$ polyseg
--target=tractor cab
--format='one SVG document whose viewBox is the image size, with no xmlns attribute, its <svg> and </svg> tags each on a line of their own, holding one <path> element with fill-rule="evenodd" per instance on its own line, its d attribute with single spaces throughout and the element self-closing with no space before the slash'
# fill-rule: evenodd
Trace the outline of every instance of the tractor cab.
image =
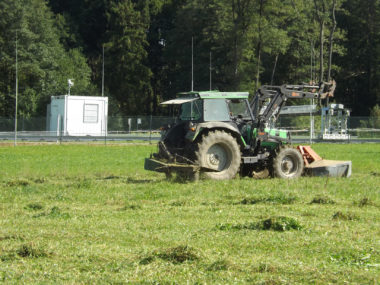
<svg viewBox="0 0 380 285">
<path fill-rule="evenodd" d="M 247 120 L 252 120 L 248 99 L 249 93 L 247 92 L 229 92 L 209 91 L 195 92 L 178 93 L 178 98 L 161 103 L 161 105 L 179 105 L 178 112 L 178 119 L 182 121 L 190 121 L 207 122 L 218 121 L 229 122 L 236 118 L 244 118 Z"/>
</svg>

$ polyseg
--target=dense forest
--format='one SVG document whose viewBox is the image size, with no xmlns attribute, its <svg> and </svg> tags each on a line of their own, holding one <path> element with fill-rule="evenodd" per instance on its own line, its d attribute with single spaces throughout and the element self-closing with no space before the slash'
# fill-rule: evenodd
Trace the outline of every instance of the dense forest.
<svg viewBox="0 0 380 285">
<path fill-rule="evenodd" d="M 369 115 L 376 104 L 380 104 L 380 1 L 376 0 L 51 0 L 0 0 L 0 117 L 14 117 L 15 108 L 16 49 L 17 55 L 19 114 L 28 117 L 45 115 L 50 96 L 66 94 L 68 77 L 75 80 L 70 94 L 81 95 L 100 95 L 102 91 L 102 55 L 104 49 L 104 94 L 110 98 L 110 115 L 159 114 L 158 103 L 165 99 L 174 97 L 177 92 L 191 90 L 192 46 L 194 51 L 194 90 L 218 89 L 223 91 L 242 90 L 252 93 L 262 84 L 277 84 L 327 81 L 333 78 L 338 82 L 334 100 L 351 108 L 353 115 Z"/>
</svg>

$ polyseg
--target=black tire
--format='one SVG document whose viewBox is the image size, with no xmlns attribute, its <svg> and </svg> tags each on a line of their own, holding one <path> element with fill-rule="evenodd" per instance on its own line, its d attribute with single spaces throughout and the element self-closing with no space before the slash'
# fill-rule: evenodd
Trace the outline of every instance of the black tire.
<svg viewBox="0 0 380 285">
<path fill-rule="evenodd" d="M 232 135 L 223 131 L 213 131 L 202 137 L 202 141 L 198 145 L 198 149 L 196 153 L 196 158 L 197 162 L 200 166 L 216 171 L 205 171 L 201 173 L 207 178 L 218 180 L 227 179 L 231 179 L 235 177 L 239 169 L 241 162 L 241 154 L 239 145 Z"/>
<path fill-rule="evenodd" d="M 273 161 L 273 172 L 275 177 L 289 179 L 297 178 L 301 176 L 304 169 L 304 162 L 301 153 L 297 150 L 293 148 L 289 147 L 281 147 Z"/>
</svg>

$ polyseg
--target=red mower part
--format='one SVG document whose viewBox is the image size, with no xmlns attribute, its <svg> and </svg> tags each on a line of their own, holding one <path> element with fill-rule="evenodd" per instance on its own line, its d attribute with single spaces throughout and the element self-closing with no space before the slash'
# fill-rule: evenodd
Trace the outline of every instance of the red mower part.
<svg viewBox="0 0 380 285">
<path fill-rule="evenodd" d="M 301 146 L 301 145 L 296 148 L 300 151 L 300 152 L 304 160 L 305 167 L 316 161 L 319 161 L 323 159 L 309 146 Z"/>
</svg>

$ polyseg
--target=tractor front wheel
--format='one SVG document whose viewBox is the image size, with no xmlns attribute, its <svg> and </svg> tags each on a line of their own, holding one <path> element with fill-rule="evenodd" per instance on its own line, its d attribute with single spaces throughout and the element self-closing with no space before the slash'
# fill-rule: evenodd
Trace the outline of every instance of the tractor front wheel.
<svg viewBox="0 0 380 285">
<path fill-rule="evenodd" d="M 293 148 L 289 147 L 281 147 L 277 153 L 277 154 L 273 161 L 273 168 L 274 176 L 280 178 L 285 178 L 289 179 L 296 178 L 300 177 L 304 169 L 304 164 L 303 159 L 301 153 L 297 150 Z"/>
<path fill-rule="evenodd" d="M 198 145 L 198 150 L 196 153 L 196 159 L 200 166 L 206 168 L 206 171 L 202 172 L 206 178 L 218 180 L 227 179 L 231 179 L 235 177 L 239 169 L 241 162 L 241 155 L 240 148 L 235 138 L 230 134 L 223 131 L 214 131 L 203 136 L 202 141 Z"/>
</svg>

